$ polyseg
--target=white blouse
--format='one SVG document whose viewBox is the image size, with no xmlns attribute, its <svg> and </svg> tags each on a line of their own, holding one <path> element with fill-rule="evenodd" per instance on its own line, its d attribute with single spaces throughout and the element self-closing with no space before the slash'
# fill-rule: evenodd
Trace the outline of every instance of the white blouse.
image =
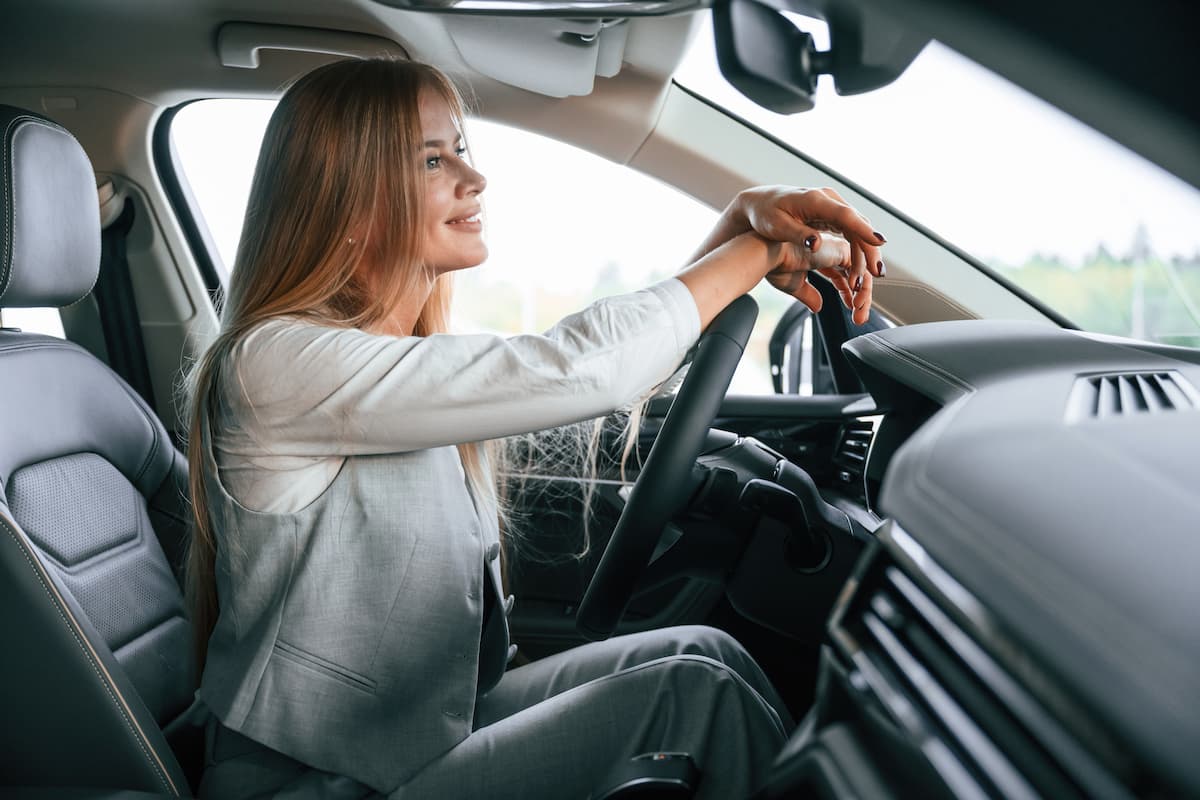
<svg viewBox="0 0 1200 800">
<path fill-rule="evenodd" d="M 543 334 L 506 337 L 481 334 L 395 337 L 326 327 L 294 319 L 273 319 L 253 329 L 232 353 L 234 385 L 223 386 L 225 417 L 213 441 L 222 484 L 239 503 L 258 512 L 287 513 L 298 511 L 321 495 L 336 477 L 346 456 L 399 452 L 498 438 L 603 416 L 646 395 L 672 375 L 700 334 L 699 314 L 689 289 L 674 277 L 640 291 L 603 299 L 557 323 Z"/>
</svg>

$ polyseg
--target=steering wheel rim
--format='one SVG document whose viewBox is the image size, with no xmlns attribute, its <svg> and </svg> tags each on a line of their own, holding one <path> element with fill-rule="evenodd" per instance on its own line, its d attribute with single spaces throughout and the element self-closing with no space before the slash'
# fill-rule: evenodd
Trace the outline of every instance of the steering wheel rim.
<svg viewBox="0 0 1200 800">
<path fill-rule="evenodd" d="M 719 313 L 698 341 L 692 364 L 670 407 L 578 609 L 575 626 L 587 638 L 600 641 L 612 635 L 667 523 L 682 509 L 690 497 L 692 468 L 702 449 L 711 422 L 715 418 L 759 313 L 756 301 L 744 294 Z"/>
</svg>

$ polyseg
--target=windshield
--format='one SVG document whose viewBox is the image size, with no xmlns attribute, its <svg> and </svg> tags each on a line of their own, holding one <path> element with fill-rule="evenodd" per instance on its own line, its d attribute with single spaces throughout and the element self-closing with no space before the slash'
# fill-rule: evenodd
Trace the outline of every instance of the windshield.
<svg viewBox="0 0 1200 800">
<path fill-rule="evenodd" d="M 875 92 L 846 97 L 836 95 L 831 76 L 822 76 L 814 110 L 788 117 L 757 107 L 724 80 L 717 66 L 710 26 L 703 26 L 675 80 L 836 171 L 982 261 L 1085 330 L 1200 348 L 1200 192 L 1032 95 L 936 42 L 930 43 L 896 82 Z M 822 21 L 789 14 L 825 50 L 829 46 L 827 29 Z"/>
</svg>

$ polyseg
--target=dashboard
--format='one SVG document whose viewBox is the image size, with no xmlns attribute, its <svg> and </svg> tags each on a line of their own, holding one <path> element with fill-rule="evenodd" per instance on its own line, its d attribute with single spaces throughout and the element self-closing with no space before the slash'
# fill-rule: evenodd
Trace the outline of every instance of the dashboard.
<svg viewBox="0 0 1200 800">
<path fill-rule="evenodd" d="M 840 480 L 862 487 L 861 496 L 885 523 L 842 594 L 829 625 L 817 706 L 811 726 L 792 743 L 793 782 L 815 796 L 906 794 L 918 783 L 929 796 L 1200 796 L 1200 714 L 1200 496 L 1200 353 L 1019 321 L 964 321 L 916 325 L 874 332 L 847 342 L 843 349 L 875 401 L 878 413 L 846 426 L 835 456 Z"/>
</svg>

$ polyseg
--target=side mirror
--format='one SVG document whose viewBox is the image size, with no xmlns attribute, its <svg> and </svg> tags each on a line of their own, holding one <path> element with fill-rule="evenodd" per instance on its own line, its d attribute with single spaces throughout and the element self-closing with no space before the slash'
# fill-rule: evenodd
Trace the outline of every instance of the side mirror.
<svg viewBox="0 0 1200 800">
<path fill-rule="evenodd" d="M 768 351 L 772 381 L 776 394 L 799 394 L 802 387 L 811 387 L 811 394 L 828 394 L 837 392 L 833 373 L 819 319 L 803 304 L 796 300 L 784 313 L 777 324 L 768 342 Z"/>
</svg>

